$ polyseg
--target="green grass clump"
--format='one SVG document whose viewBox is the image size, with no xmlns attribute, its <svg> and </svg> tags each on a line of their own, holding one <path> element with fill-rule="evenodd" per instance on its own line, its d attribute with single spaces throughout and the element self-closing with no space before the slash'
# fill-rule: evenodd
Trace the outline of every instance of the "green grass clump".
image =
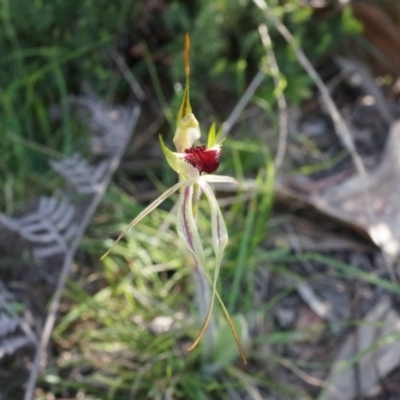
<svg viewBox="0 0 400 400">
<path fill-rule="evenodd" d="M 194 287 L 191 275 L 192 261 L 190 256 L 184 256 L 185 250 L 174 229 L 175 216 L 168 211 L 171 201 L 153 212 L 114 247 L 112 254 L 101 264 L 95 260 L 113 243 L 108 237 L 116 236 L 143 207 L 119 189 L 112 187 L 106 196 L 101 209 L 81 247 L 92 257 L 89 263 L 96 266 L 95 270 L 81 266 L 81 271 L 68 287 L 65 297 L 65 312 L 54 332 L 54 338 L 61 351 L 57 366 L 47 368 L 41 382 L 42 390 L 65 396 L 81 391 L 99 398 L 119 399 L 129 395 L 135 398 L 159 398 L 168 391 L 176 398 L 223 398 L 229 386 L 240 393 L 249 391 L 248 386 L 256 385 L 246 373 L 238 380 L 235 374 L 243 374 L 233 365 L 237 359 L 240 369 L 238 349 L 219 308 L 217 314 L 218 329 L 211 354 L 207 354 L 205 343 L 191 353 L 186 352 L 198 330 L 197 312 L 192 298 Z M 220 288 L 222 297 L 229 301 L 233 320 L 240 337 L 248 341 L 248 327 L 244 315 L 251 310 L 252 289 L 248 284 L 257 262 L 249 256 L 264 237 L 264 223 L 271 209 L 272 197 L 273 169 L 268 161 L 260 171 L 257 188 L 253 196 L 253 206 L 239 198 L 228 215 L 228 228 L 231 215 L 242 216 L 236 222 L 242 221 L 246 238 L 237 252 L 231 248 L 223 272 L 223 282 L 233 282 L 234 290 L 230 298 L 222 283 Z M 206 238 L 210 228 L 210 220 L 201 206 L 198 225 Z M 171 321 L 172 326 L 165 331 L 155 332 L 152 324 L 161 316 Z M 246 154 L 239 152 L 236 163 L 238 170 Z M 231 233 L 233 243 L 242 241 L 242 235 Z M 232 164 L 226 163 L 221 169 L 230 169 Z M 227 146 L 227 159 L 230 151 L 229 140 Z M 242 305 L 237 300 L 246 298 Z"/>
<path fill-rule="evenodd" d="M 10 213 L 14 206 L 42 191 L 50 181 L 39 177 L 48 171 L 47 159 L 42 155 L 55 151 L 68 155 L 84 144 L 88 135 L 72 120 L 67 95 L 80 92 L 83 82 L 89 82 L 99 94 L 113 97 L 117 91 L 121 98 L 126 97 L 129 85 L 121 82 L 121 72 L 116 70 L 110 49 L 119 49 L 136 77 L 143 81 L 150 81 L 155 89 L 159 80 L 162 84 L 161 92 L 170 93 L 174 86 L 178 93 L 172 100 L 173 109 L 178 109 L 181 95 L 178 83 L 182 81 L 181 52 L 182 38 L 185 32 L 191 32 L 193 51 L 192 63 L 194 76 L 192 95 L 195 103 L 205 104 L 206 97 L 217 91 L 235 92 L 239 97 L 260 66 L 265 53 L 256 28 L 263 20 L 258 10 L 250 0 L 188 1 L 174 1 L 163 8 L 163 4 L 149 5 L 147 1 L 124 0 L 47 1 L 5 0 L 0 4 L 0 26 L 4 34 L 0 37 L 1 58 L 0 63 L 0 147 L 3 151 L 0 163 L 0 191 L 6 193 L 4 200 L 0 200 L 0 207 Z M 332 19 L 309 24 L 312 17 L 311 9 L 300 5 L 295 1 L 287 1 L 282 4 L 272 1 L 273 11 L 288 24 L 309 56 L 315 58 L 327 53 L 349 34 L 355 31 L 354 22 L 348 10 Z M 310 80 L 300 68 L 286 43 L 272 30 L 275 51 L 285 83 L 288 100 L 297 103 L 309 94 Z M 269 104 L 275 104 L 272 82 L 266 79 L 257 95 Z M 318 37 L 323 38 L 317 47 L 309 38 L 309 29 L 318 30 Z M 59 118 L 56 122 L 50 118 L 54 104 L 59 105 L 57 112 Z M 221 108 L 217 101 L 212 106 L 225 118 L 227 111 Z M 158 100 L 164 110 L 170 99 L 165 95 L 164 100 L 158 96 Z M 134 46 L 139 55 L 134 57 L 130 46 Z"/>
<path fill-rule="evenodd" d="M 0 200 L 0 208 L 11 212 L 14 204 L 41 194 L 46 187 L 44 183 L 50 177 L 38 178 L 48 172 L 47 156 L 55 151 L 68 156 L 86 143 L 87 134 L 71 117 L 68 95 L 79 92 L 84 81 L 90 81 L 98 92 L 105 94 L 113 77 L 112 69 L 109 68 L 110 60 L 107 50 L 110 44 L 116 42 L 127 22 L 137 16 L 139 9 L 137 2 L 130 0 L 107 1 L 103 0 L 67 1 L 56 1 L 4 0 L 0 6 L 0 25 L 2 33 L 0 40 L 0 50 L 2 55 L 0 63 L 0 146 L 2 153 L 0 164 L 0 190 L 7 193 L 5 200 Z M 59 117 L 57 121 L 50 119 L 53 105 L 59 106 L 57 113 Z"/>
</svg>

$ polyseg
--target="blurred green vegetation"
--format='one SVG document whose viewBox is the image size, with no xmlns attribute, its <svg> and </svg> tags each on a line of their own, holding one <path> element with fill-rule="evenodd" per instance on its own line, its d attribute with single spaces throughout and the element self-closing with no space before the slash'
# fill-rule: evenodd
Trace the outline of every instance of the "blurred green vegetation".
<svg viewBox="0 0 400 400">
<path fill-rule="evenodd" d="M 0 4 L 0 26 L 3 33 L 0 38 L 1 63 L 0 74 L 0 146 L 3 156 L 0 161 L 0 190 L 6 193 L 6 200 L 0 200 L 0 208 L 11 212 L 14 202 L 21 202 L 50 188 L 47 161 L 47 156 L 54 153 L 69 154 L 85 145 L 88 133 L 73 119 L 67 98 L 70 93 L 79 93 L 84 82 L 89 82 L 96 92 L 108 99 L 121 101 L 128 95 L 128 85 L 114 64 L 110 50 L 118 49 L 135 75 L 142 83 L 148 82 L 151 90 L 158 87 L 156 99 L 150 96 L 150 101 L 158 101 L 168 116 L 174 115 L 180 101 L 181 86 L 175 84 L 184 80 L 181 58 L 183 34 L 190 31 L 192 39 L 192 96 L 194 104 L 202 105 L 209 99 L 212 104 L 215 92 L 232 93 L 239 98 L 262 63 L 265 52 L 259 38 L 257 27 L 263 20 L 259 11 L 250 0 L 159 1 L 153 2 L 132 0 L 100 1 L 93 0 L 77 1 L 3 0 Z M 299 5 L 298 1 L 272 2 L 274 12 L 284 20 L 311 59 L 321 58 L 349 34 L 354 33 L 356 24 L 347 10 L 337 17 L 310 24 L 311 8 Z M 310 81 L 298 65 L 291 50 L 277 34 L 273 32 L 274 48 L 286 87 L 285 91 L 289 101 L 297 103 L 310 95 Z M 266 80 L 257 93 L 273 109 L 275 102 L 271 80 Z M 60 104 L 62 113 L 60 120 L 54 121 L 49 117 L 51 106 Z M 213 105 L 225 118 L 228 111 L 220 103 L 217 95 Z M 199 107 L 198 116 L 204 117 L 203 107 Z"/>
<path fill-rule="evenodd" d="M 2 192 L 7 191 L 6 200 L 0 202 L 0 207 L 11 211 L 13 202 L 21 202 L 44 191 L 52 189 L 46 184 L 48 176 L 42 176 L 48 172 L 47 158 L 52 151 L 64 154 L 70 154 L 85 145 L 87 138 L 87 132 L 83 132 L 72 118 L 67 95 L 79 92 L 82 82 L 89 81 L 102 93 L 106 93 L 113 75 L 106 49 L 119 38 L 128 21 L 137 18 L 139 8 L 137 2 L 129 0 L 105 1 L 90 0 L 78 1 L 5 0 L 0 2 L 0 25 L 2 33 L 0 40 L 0 49 L 2 56 L 0 62 L 0 146 L 2 153 L 0 164 L 0 184 Z M 61 106 L 62 114 L 62 121 L 53 121 L 49 116 L 51 107 L 56 104 Z"/>
<path fill-rule="evenodd" d="M 113 62 L 112 51 L 118 49 L 132 72 L 148 93 L 147 101 L 157 104 L 167 118 L 175 115 L 181 101 L 183 76 L 182 49 L 184 33 L 190 32 L 192 41 L 191 64 L 192 103 L 195 113 L 208 123 L 213 118 L 221 120 L 232 110 L 225 106 L 225 98 L 238 100 L 264 61 L 265 53 L 256 27 L 265 20 L 251 0 L 140 1 L 136 0 L 1 0 L 0 5 L 0 48 L 2 56 L 0 60 L 0 191 L 0 209 L 9 213 L 32 197 L 55 190 L 58 180 L 46 165 L 50 156 L 60 157 L 87 148 L 89 132 L 73 118 L 67 95 L 79 93 L 84 82 L 88 82 L 105 100 L 124 102 L 129 96 L 129 85 Z M 173 229 L 159 230 L 166 220 L 174 223 L 173 217 L 162 209 L 155 211 L 122 241 L 102 265 L 97 261 L 111 241 L 143 207 L 128 195 L 126 188 L 113 184 L 81 247 L 89 259 L 75 281 L 70 283 L 65 295 L 66 309 L 54 333 L 54 338 L 59 347 L 60 359 L 44 371 L 37 399 L 45 399 L 48 394 L 67 397 L 83 393 L 97 399 L 160 398 L 191 399 L 227 398 L 227 390 L 233 389 L 243 394 L 259 386 L 292 396 L 299 395 L 298 388 L 268 379 L 265 371 L 250 369 L 243 373 L 234 362 L 238 355 L 222 321 L 213 359 L 204 361 L 200 349 L 187 356 L 187 345 L 196 333 L 194 305 L 186 299 L 192 295 L 189 263 L 181 258 L 181 247 Z M 228 229 L 234 225 L 221 274 L 220 291 L 243 336 L 248 331 L 244 317 L 261 318 L 274 331 L 274 322 L 268 312 L 277 301 L 290 293 L 291 289 L 282 290 L 259 309 L 253 310 L 255 271 L 266 261 L 281 274 L 291 274 L 284 266 L 288 258 L 287 249 L 267 250 L 261 246 L 268 234 L 267 223 L 272 207 L 275 175 L 272 156 L 262 135 L 249 132 L 245 126 L 239 128 L 239 138 L 227 140 L 224 146 L 225 155 L 220 169 L 240 178 L 251 175 L 257 181 L 251 202 L 239 195 L 225 211 Z M 283 20 L 307 54 L 314 61 L 324 58 L 349 35 L 360 32 L 348 9 L 333 18 L 315 20 L 311 8 L 302 6 L 298 0 L 270 1 L 274 13 Z M 299 66 L 291 49 L 271 27 L 273 44 L 288 102 L 299 104 L 312 94 L 311 81 Z M 275 100 L 273 81 L 267 78 L 255 95 L 270 119 L 275 121 Z M 150 322 L 160 314 L 178 321 L 178 329 L 156 334 L 149 329 Z M 293 341 L 296 334 L 276 332 L 273 339 L 280 343 Z M 210 228 L 207 214 L 199 217 L 199 227 L 208 232 Z M 54 120 L 49 117 L 53 105 L 60 105 L 61 118 Z M 249 359 L 259 357 L 248 338 Z M 160 178 L 152 172 L 139 171 L 140 178 Z M 176 317 L 177 310 L 193 317 L 193 321 Z M 269 361 L 272 369 L 281 356 L 273 355 Z M 263 337 L 256 344 L 270 343 L 270 337 Z M 340 265 L 340 273 L 346 275 L 349 266 Z M 217 115 L 207 115 L 210 103 Z M 157 181 L 157 188 L 167 183 Z"/>
</svg>

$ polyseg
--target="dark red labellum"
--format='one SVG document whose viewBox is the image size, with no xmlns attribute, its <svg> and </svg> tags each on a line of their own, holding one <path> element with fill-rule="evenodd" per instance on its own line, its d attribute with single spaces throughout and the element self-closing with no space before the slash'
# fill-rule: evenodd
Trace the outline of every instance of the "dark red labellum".
<svg viewBox="0 0 400 400">
<path fill-rule="evenodd" d="M 203 145 L 190 148 L 185 150 L 186 155 L 185 160 L 197 169 L 201 173 L 205 172 L 210 174 L 217 170 L 219 166 L 220 153 L 220 149 L 208 149 Z"/>
</svg>

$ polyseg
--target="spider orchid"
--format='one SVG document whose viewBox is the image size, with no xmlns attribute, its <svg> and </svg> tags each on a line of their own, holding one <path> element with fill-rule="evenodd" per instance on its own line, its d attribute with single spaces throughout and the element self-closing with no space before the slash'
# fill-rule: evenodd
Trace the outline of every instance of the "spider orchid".
<svg viewBox="0 0 400 400">
<path fill-rule="evenodd" d="M 189 35 L 185 36 L 185 64 L 186 84 L 182 103 L 177 118 L 177 128 L 173 140 L 176 152 L 169 150 L 165 145 L 160 134 L 159 138 L 162 150 L 170 167 L 176 171 L 179 177 L 179 182 L 167 190 L 137 216 L 119 236 L 112 246 L 102 257 L 106 257 L 119 240 L 132 228 L 139 223 L 142 219 L 176 191 L 180 190 L 177 215 L 177 232 L 198 263 L 203 269 L 207 279 L 212 287 L 211 299 L 206 317 L 198 336 L 188 350 L 193 350 L 198 344 L 205 333 L 211 320 L 215 299 L 218 299 L 234 337 L 244 363 L 247 364 L 243 349 L 229 314 L 217 290 L 216 286 L 224 250 L 228 241 L 228 236 L 226 226 L 216 198 L 209 183 L 238 183 L 235 179 L 227 176 L 211 175 L 218 168 L 221 151 L 222 140 L 220 141 L 221 131 L 216 133 L 215 123 L 211 126 L 208 136 L 207 146 L 193 146 L 195 141 L 199 139 L 201 135 L 198 121 L 192 112 L 189 97 L 189 58 L 190 42 Z M 207 197 L 211 212 L 212 239 L 215 256 L 215 262 L 214 277 L 212 278 L 206 267 L 206 259 L 201 239 L 196 223 L 196 217 L 199 199 L 202 193 Z"/>
</svg>

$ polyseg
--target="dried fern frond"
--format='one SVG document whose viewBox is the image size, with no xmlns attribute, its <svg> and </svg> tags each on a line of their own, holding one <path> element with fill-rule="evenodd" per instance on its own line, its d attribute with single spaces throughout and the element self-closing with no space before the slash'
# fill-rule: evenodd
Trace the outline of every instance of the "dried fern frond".
<svg viewBox="0 0 400 400">
<path fill-rule="evenodd" d="M 34 256 L 40 258 L 44 258 L 68 251 L 70 242 L 73 238 L 77 229 L 76 223 L 74 222 L 75 208 L 66 198 L 58 199 L 51 197 L 46 197 L 42 196 L 39 201 L 37 210 L 22 217 L 18 218 L 12 218 L 0 214 L 0 221 L 4 226 L 13 231 L 17 232 L 27 241 L 34 246 L 33 251 Z"/>
<path fill-rule="evenodd" d="M 5 339 L 0 342 L 0 358 L 4 357 L 6 355 L 12 355 L 16 350 L 29 344 L 31 344 L 31 340 L 27 337 L 22 335 L 17 335 L 19 336 L 15 336 L 8 338 Z"/>
<path fill-rule="evenodd" d="M 69 183 L 73 185 L 77 192 L 83 194 L 92 194 L 97 192 L 100 186 L 100 183 L 107 170 L 109 162 L 105 160 L 101 162 L 96 166 L 89 165 L 86 159 L 82 158 L 77 152 L 75 154 L 60 161 L 52 160 L 50 162 L 51 167 L 66 179 Z"/>
<path fill-rule="evenodd" d="M 96 96 L 92 94 L 84 96 L 70 96 L 70 100 L 71 104 L 79 109 L 78 117 L 85 123 L 93 134 L 91 141 L 91 149 L 93 154 L 106 156 L 115 154 L 118 149 L 126 145 L 126 139 L 132 132 L 126 128 L 132 126 L 132 118 L 132 113 L 130 107 L 113 106 L 107 105 Z M 86 110 L 88 114 L 83 113 L 82 110 Z"/>
<path fill-rule="evenodd" d="M 0 337 L 4 337 L 5 336 L 11 332 L 15 331 L 19 325 L 19 317 L 16 315 L 8 315 L 7 313 L 0 311 Z"/>
<path fill-rule="evenodd" d="M 34 340 L 33 335 L 29 327 L 20 315 L 16 313 L 13 306 L 17 301 L 16 297 L 7 288 L 0 280 L 0 359 L 6 355 L 12 355 L 17 350 L 22 347 L 32 343 Z M 25 334 L 28 329 L 29 335 Z"/>
<path fill-rule="evenodd" d="M 12 305 L 15 301 L 15 298 L 11 292 L 6 288 L 4 284 L 0 281 L 0 338 L 1 338 L 15 331 L 19 325 L 20 319 L 17 314 L 12 313 Z"/>
</svg>

